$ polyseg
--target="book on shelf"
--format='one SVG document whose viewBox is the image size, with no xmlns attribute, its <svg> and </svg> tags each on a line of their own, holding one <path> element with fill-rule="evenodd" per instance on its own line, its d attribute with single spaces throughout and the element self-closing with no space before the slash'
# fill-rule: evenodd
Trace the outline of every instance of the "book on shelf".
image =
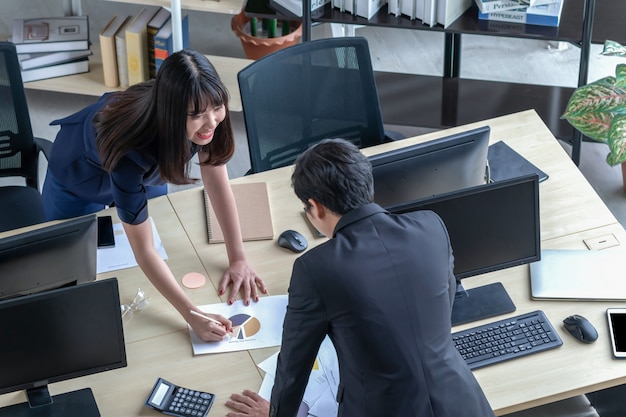
<svg viewBox="0 0 626 417">
<path fill-rule="evenodd" d="M 480 12 L 485 13 L 489 13 L 514 9 L 518 9 L 527 5 L 523 0 L 475 0 L 476 5 L 477 5 Z"/>
<path fill-rule="evenodd" d="M 92 55 L 92 51 L 89 49 L 84 50 L 54 52 L 46 53 L 22 54 L 18 54 L 18 58 L 21 70 L 26 70 L 69 62 Z"/>
<path fill-rule="evenodd" d="M 525 7 L 517 9 L 498 12 L 486 13 L 482 13 L 478 10 L 478 20 L 488 20 L 510 22 L 535 25 L 555 27 L 559 25 L 564 0 L 559 0 L 558 2 L 545 5 L 530 7 Z"/>
<path fill-rule="evenodd" d="M 148 56 L 149 78 L 155 78 L 156 76 L 155 53 L 154 55 L 155 42 L 154 42 L 156 34 L 170 18 L 171 14 L 169 10 L 163 7 L 160 7 L 152 19 L 148 22 L 147 29 L 147 40 Z"/>
<path fill-rule="evenodd" d="M 154 38 L 154 54 L 156 71 L 157 73 L 160 66 L 165 59 L 174 52 L 173 45 L 172 23 L 170 18 L 168 19 L 161 29 L 157 32 Z M 183 48 L 189 48 L 189 30 L 188 15 L 184 15 L 181 20 L 182 42 Z"/>
<path fill-rule="evenodd" d="M 557 0 L 474 0 L 481 13 L 489 13 L 508 10 L 518 9 L 526 7 L 533 7 L 551 4 L 560 2 Z"/>
<path fill-rule="evenodd" d="M 298 0 L 269 0 L 269 6 L 273 9 L 282 14 L 286 16 L 302 17 L 303 12 L 302 7 L 302 1 Z M 330 2 L 330 0 L 311 0 L 311 17 L 315 18 L 323 13 L 323 9 L 326 4 Z"/>
<path fill-rule="evenodd" d="M 446 28 L 460 17 L 464 12 L 470 8 L 472 4 L 472 0 L 438 0 L 437 7 L 437 23 L 442 25 Z"/>
<path fill-rule="evenodd" d="M 244 241 L 273 239 L 274 234 L 267 185 L 264 181 L 252 183 L 232 184 L 231 186 L 235 199 L 242 235 Z M 211 203 L 207 191 L 202 190 L 206 213 L 206 220 L 208 237 L 209 243 L 220 243 L 224 242 L 224 237 Z"/>
<path fill-rule="evenodd" d="M 16 47 L 17 53 L 39 53 L 89 49 L 89 28 L 87 16 L 67 16 L 65 17 L 52 17 L 28 19 L 18 18 L 13 20 L 12 32 L 10 40 Z"/>
<path fill-rule="evenodd" d="M 387 1 L 388 7 L 388 14 L 392 14 L 396 16 L 397 17 L 401 14 L 403 13 L 402 6 L 402 0 L 389 0 Z"/>
<path fill-rule="evenodd" d="M 128 73 L 128 65 L 126 47 L 126 41 L 125 30 L 128 25 L 132 20 L 132 15 L 130 18 L 125 21 L 115 35 L 115 47 L 117 66 L 117 71 L 119 83 L 119 86 L 124 87 L 129 86 Z"/>
<path fill-rule="evenodd" d="M 13 42 L 12 38 L 8 38 L 7 41 L 14 43 L 18 54 L 44 53 L 66 51 L 85 50 L 90 48 L 90 44 L 88 40 L 78 41 L 49 42 L 41 43 L 36 43 L 18 44 Z"/>
<path fill-rule="evenodd" d="M 149 64 L 147 44 L 147 27 L 148 23 L 156 13 L 158 9 L 153 7 L 143 7 L 125 28 L 126 48 L 128 75 L 128 84 L 132 85 L 143 82 L 149 79 Z"/>
<path fill-rule="evenodd" d="M 545 37 L 557 37 L 559 30 L 558 26 L 542 26 L 528 25 L 511 22 L 491 20 L 485 20 L 477 19 L 477 26 L 479 30 L 492 32 L 495 31 L 505 31 L 513 34 L 524 35 L 530 34 L 534 36 L 538 35 Z"/>
<path fill-rule="evenodd" d="M 525 3 L 527 3 L 528 6 L 533 7 L 544 5 L 552 4 L 561 2 L 559 1 L 561 0 L 519 0 Z"/>
<path fill-rule="evenodd" d="M 89 70 L 89 63 L 88 58 L 82 58 L 77 60 L 60 64 L 26 70 L 21 71 L 22 79 L 23 83 L 39 80 L 88 72 Z"/>
<path fill-rule="evenodd" d="M 424 2 L 427 0 L 388 0 L 388 13 L 393 14 L 396 16 L 404 15 L 410 18 L 411 20 L 418 19 L 423 21 L 424 17 Z"/>
<path fill-rule="evenodd" d="M 404 7 L 405 4 L 410 5 L 411 3 L 415 3 L 412 7 L 412 14 L 413 12 L 412 18 L 414 19 L 418 19 L 423 21 L 425 17 L 424 15 L 425 7 L 425 2 L 430 0 L 401 0 Z"/>
<path fill-rule="evenodd" d="M 381 9 L 387 2 L 386 0 L 332 0 L 332 4 L 334 8 L 339 8 L 343 13 L 343 11 L 369 19 Z"/>
<path fill-rule="evenodd" d="M 115 36 L 118 32 L 131 17 L 127 15 L 114 15 L 111 19 L 100 33 L 99 36 L 104 83 L 107 87 L 116 87 L 120 85 L 118 71 L 117 57 Z"/>
<path fill-rule="evenodd" d="M 431 28 L 437 24 L 437 5 L 439 1 L 446 1 L 444 0 L 424 0 L 423 16 L 422 23 L 427 25 Z"/>
</svg>

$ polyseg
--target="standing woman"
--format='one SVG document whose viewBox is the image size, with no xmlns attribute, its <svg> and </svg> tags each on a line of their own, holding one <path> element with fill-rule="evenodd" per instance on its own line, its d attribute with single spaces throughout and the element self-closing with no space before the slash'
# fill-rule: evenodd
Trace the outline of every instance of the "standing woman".
<svg viewBox="0 0 626 417">
<path fill-rule="evenodd" d="M 125 91 L 106 94 L 95 103 L 68 117 L 51 123 L 61 126 L 53 145 L 42 195 L 47 220 L 64 219 L 96 212 L 108 206 L 115 206 L 139 266 L 152 283 L 180 313 L 202 339 L 208 341 L 222 340 L 232 325 L 224 316 L 214 315 L 224 327 L 192 314 L 190 310 L 200 311 L 189 299 L 156 249 L 148 216 L 147 199 L 167 193 L 166 182 L 179 185 L 192 183 L 197 180 L 190 177 L 190 160 L 197 152 L 203 183 L 213 204 L 220 226 L 224 232 L 229 265 L 220 282 L 219 293 L 223 294 L 232 282 L 229 303 L 233 302 L 241 288 L 244 293 L 244 300 L 247 305 L 251 297 L 258 302 L 258 292 L 267 293 L 263 282 L 246 259 L 236 207 L 225 164 L 234 154 L 234 137 L 228 107 L 228 93 L 213 66 L 203 54 L 189 50 L 182 50 L 171 55 L 163 62 L 155 79 L 129 87 Z"/>
</svg>

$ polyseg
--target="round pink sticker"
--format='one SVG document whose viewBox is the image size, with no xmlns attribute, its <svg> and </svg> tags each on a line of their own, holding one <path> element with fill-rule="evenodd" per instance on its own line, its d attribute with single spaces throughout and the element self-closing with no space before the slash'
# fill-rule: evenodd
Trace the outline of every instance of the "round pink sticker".
<svg viewBox="0 0 626 417">
<path fill-rule="evenodd" d="M 182 279 L 182 284 L 188 288 L 193 289 L 201 287 L 206 283 L 206 279 L 204 275 L 200 273 L 195 272 L 191 272 L 184 275 Z"/>
</svg>

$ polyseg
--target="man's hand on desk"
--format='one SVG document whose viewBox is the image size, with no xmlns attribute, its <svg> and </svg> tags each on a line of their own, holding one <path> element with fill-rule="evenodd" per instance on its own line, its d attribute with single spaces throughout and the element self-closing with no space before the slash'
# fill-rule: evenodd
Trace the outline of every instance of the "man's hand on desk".
<svg viewBox="0 0 626 417">
<path fill-rule="evenodd" d="M 220 282 L 219 291 L 219 295 L 224 295 L 228 286 L 232 281 L 232 285 L 228 300 L 228 304 L 233 304 L 239 291 L 243 290 L 243 298 L 245 305 L 249 305 L 251 297 L 255 301 L 259 301 L 259 291 L 264 294 L 268 294 L 267 290 L 263 281 L 256 273 L 247 261 L 237 261 L 232 263 L 224 274 Z"/>
<path fill-rule="evenodd" d="M 242 394 L 233 393 L 228 401 L 227 399 L 226 406 L 236 411 L 230 412 L 226 415 L 229 417 L 269 417 L 269 407 L 270 403 L 255 392 L 248 390 L 244 390 Z"/>
</svg>

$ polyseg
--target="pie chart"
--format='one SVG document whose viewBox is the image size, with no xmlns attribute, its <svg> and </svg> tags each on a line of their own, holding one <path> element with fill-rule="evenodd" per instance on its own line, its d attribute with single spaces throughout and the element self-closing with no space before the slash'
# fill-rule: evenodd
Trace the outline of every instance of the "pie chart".
<svg viewBox="0 0 626 417">
<path fill-rule="evenodd" d="M 245 314 L 238 314 L 229 318 L 232 323 L 233 329 L 233 334 L 232 338 L 239 340 L 244 340 L 256 334 L 261 329 L 261 325 L 258 319 L 249 315 Z"/>
</svg>

